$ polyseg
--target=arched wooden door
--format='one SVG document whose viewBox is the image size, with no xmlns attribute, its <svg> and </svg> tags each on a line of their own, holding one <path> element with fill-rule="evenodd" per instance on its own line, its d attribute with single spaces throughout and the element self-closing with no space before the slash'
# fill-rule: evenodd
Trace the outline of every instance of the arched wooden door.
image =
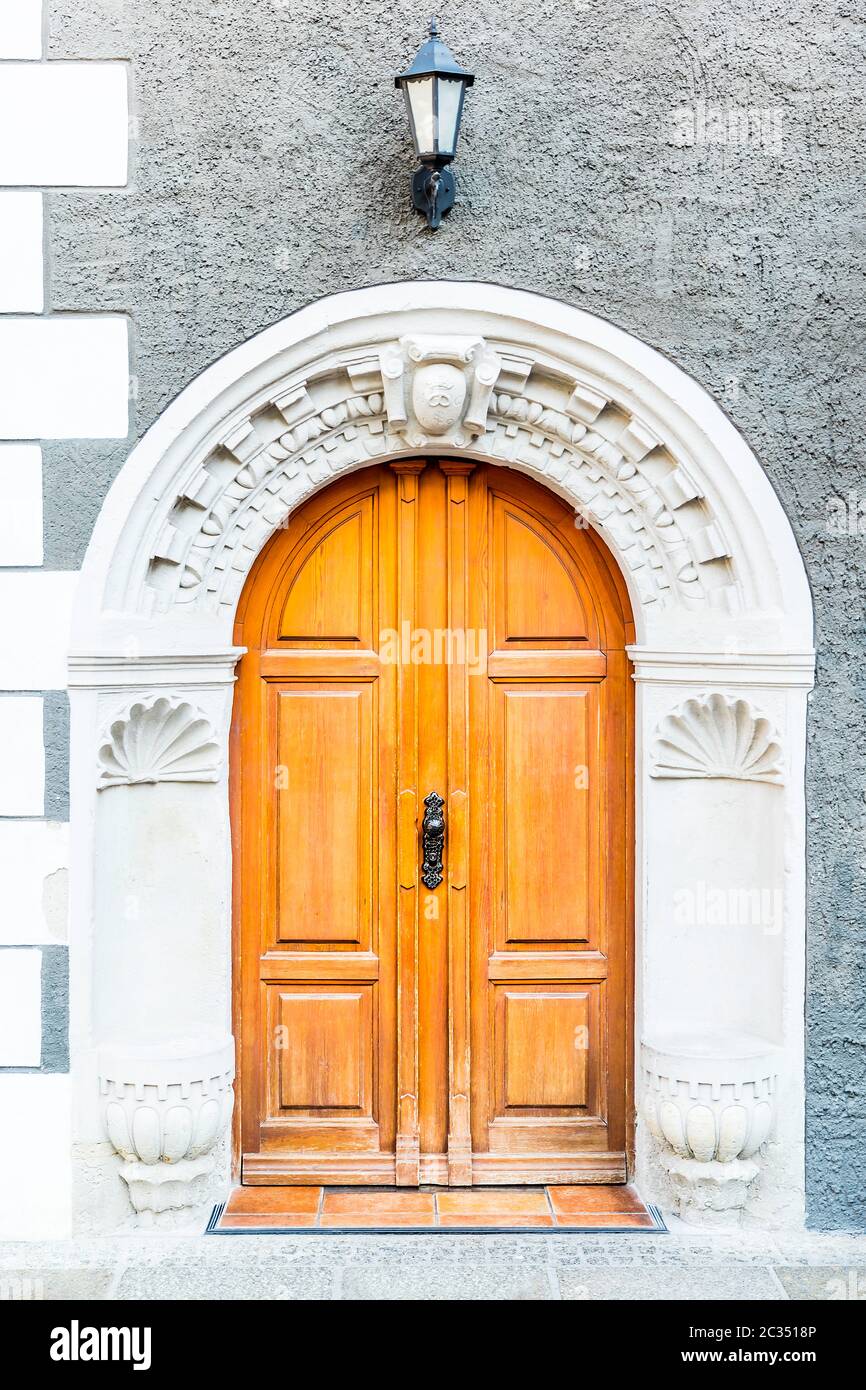
<svg viewBox="0 0 866 1390">
<path fill-rule="evenodd" d="M 239 668 L 232 741 L 239 1147 L 244 1183 L 478 1184 L 625 1180 L 630 1139 L 631 970 L 631 683 L 625 645 L 632 635 L 624 583 L 602 544 L 558 498 L 523 476 L 498 466 L 418 460 L 367 469 L 336 482 L 301 508 L 261 554 L 241 599 L 235 639 L 249 650 Z"/>
</svg>

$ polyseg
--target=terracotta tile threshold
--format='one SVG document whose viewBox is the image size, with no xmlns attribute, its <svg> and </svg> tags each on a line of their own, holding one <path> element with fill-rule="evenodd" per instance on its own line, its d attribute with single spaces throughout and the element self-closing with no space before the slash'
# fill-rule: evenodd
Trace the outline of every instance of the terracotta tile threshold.
<svg viewBox="0 0 866 1390">
<path fill-rule="evenodd" d="M 658 1209 L 643 1202 L 632 1186 L 585 1185 L 512 1188 L 438 1189 L 283 1187 L 237 1187 L 225 1203 L 215 1206 L 205 1233 L 219 1235 L 294 1232 L 428 1233 L 438 1231 L 453 1233 L 539 1232 L 602 1233 L 665 1233 L 666 1227 Z"/>
</svg>

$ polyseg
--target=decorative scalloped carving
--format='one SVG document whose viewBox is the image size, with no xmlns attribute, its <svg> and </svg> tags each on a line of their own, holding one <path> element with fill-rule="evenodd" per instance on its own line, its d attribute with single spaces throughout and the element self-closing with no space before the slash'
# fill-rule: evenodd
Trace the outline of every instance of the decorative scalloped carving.
<svg viewBox="0 0 866 1390">
<path fill-rule="evenodd" d="M 230 1037 L 221 1043 L 186 1052 L 168 1047 L 162 1056 L 147 1048 L 136 1054 L 135 1050 L 102 1048 L 99 1055 L 99 1078 L 105 1127 L 110 1141 L 123 1162 L 120 1171 L 141 1224 L 152 1224 L 157 1213 L 196 1205 L 208 1196 L 208 1179 L 215 1166 L 215 1147 L 228 1129 L 233 1108 L 234 1044 Z"/>
<path fill-rule="evenodd" d="M 99 776 L 98 791 L 113 786 L 161 782 L 212 782 L 217 780 L 221 758 L 219 744 L 210 721 L 190 703 L 175 697 L 157 696 L 136 701 L 112 722 L 98 753 Z"/>
<path fill-rule="evenodd" d="M 780 740 L 769 720 L 755 711 L 748 701 L 717 692 L 688 700 L 659 724 L 654 738 L 651 775 L 660 778 L 722 778 L 779 783 L 784 782 L 784 760 Z"/>
<path fill-rule="evenodd" d="M 685 467 L 643 421 L 619 407 L 586 382 L 566 378 L 528 356 L 526 347 L 466 337 L 416 336 L 309 366 L 306 379 L 280 388 L 248 418 L 236 423 L 199 463 L 157 538 L 148 570 L 148 608 L 164 611 L 176 604 L 193 604 L 213 612 L 235 603 L 254 560 L 275 529 L 312 490 L 341 474 L 410 447 L 466 448 L 500 463 L 516 465 L 571 497 L 580 514 L 603 534 L 630 572 L 642 603 L 699 609 L 709 604 L 731 610 L 739 603 L 728 546 L 708 504 Z"/>
</svg>

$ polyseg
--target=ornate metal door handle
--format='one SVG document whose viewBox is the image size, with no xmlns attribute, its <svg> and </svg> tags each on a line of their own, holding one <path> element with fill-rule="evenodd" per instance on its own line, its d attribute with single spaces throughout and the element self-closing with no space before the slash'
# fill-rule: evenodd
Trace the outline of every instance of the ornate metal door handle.
<svg viewBox="0 0 866 1390">
<path fill-rule="evenodd" d="M 429 889 L 434 889 L 440 885 L 443 879 L 442 863 L 445 834 L 445 820 L 443 812 L 444 800 L 435 792 L 431 792 L 424 799 L 425 811 L 422 823 L 422 843 L 423 861 L 421 875 L 424 885 Z"/>
</svg>

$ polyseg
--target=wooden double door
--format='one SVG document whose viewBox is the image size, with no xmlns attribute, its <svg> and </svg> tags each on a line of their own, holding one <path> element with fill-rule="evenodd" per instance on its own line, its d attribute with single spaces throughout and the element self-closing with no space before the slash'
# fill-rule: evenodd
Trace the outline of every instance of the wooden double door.
<svg viewBox="0 0 866 1390">
<path fill-rule="evenodd" d="M 631 683 L 625 645 L 632 635 L 622 578 L 601 543 L 557 496 L 504 467 L 422 459 L 374 467 L 337 481 L 302 507 L 262 553 L 242 597 L 235 639 L 249 650 L 239 665 L 232 747 L 235 904 L 236 1030 L 239 1041 L 238 1147 L 244 1183 L 479 1184 L 626 1180 L 630 1131 L 631 973 Z"/>
</svg>

